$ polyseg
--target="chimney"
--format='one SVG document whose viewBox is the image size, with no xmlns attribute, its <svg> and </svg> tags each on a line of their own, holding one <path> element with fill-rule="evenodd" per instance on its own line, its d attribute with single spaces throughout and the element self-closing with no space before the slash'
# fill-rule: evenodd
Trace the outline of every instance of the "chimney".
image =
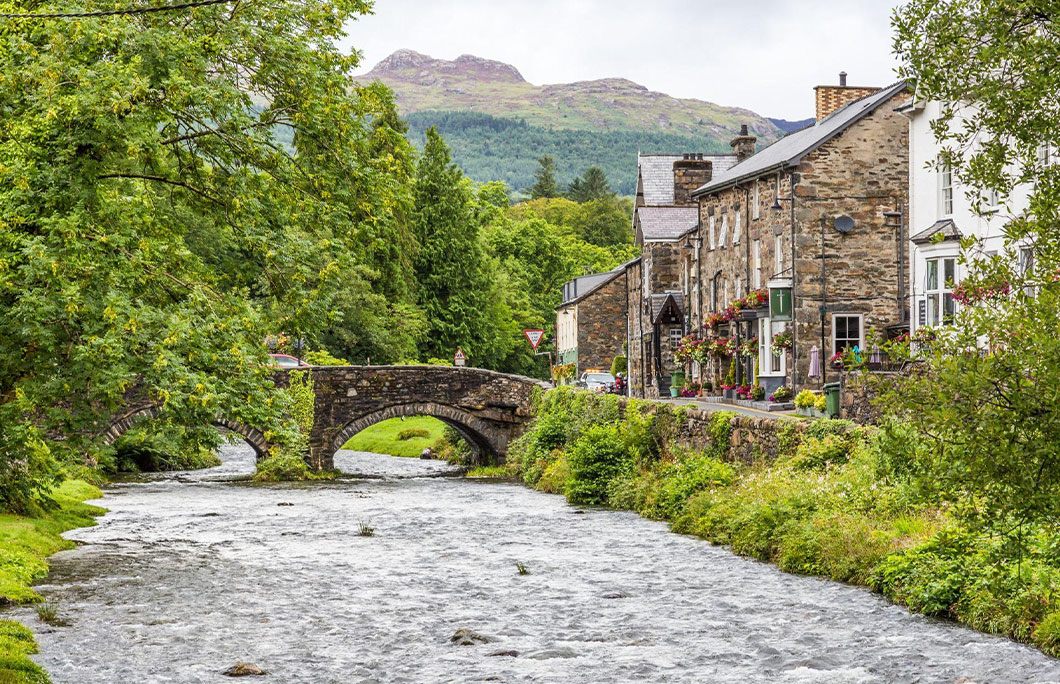
<svg viewBox="0 0 1060 684">
<path fill-rule="evenodd" d="M 847 86 L 847 73 L 844 71 L 839 73 L 839 86 L 815 86 L 816 118 L 818 122 L 850 103 L 877 92 L 879 88 L 871 87 Z"/>
<path fill-rule="evenodd" d="M 749 133 L 748 127 L 745 123 L 741 128 L 739 135 L 732 140 L 730 144 L 737 158 L 737 163 L 741 162 L 752 156 L 756 153 L 756 148 L 757 138 Z"/>
<path fill-rule="evenodd" d="M 712 178 L 712 162 L 704 158 L 702 153 L 696 154 L 685 154 L 681 160 L 675 161 L 673 165 L 674 181 L 674 191 L 675 205 L 682 206 L 691 206 L 695 204 L 691 197 L 692 192 L 709 182 Z"/>
</svg>

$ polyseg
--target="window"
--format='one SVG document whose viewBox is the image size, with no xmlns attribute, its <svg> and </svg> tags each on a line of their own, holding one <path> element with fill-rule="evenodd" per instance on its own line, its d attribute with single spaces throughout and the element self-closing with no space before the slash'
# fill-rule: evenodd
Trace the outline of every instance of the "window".
<svg viewBox="0 0 1060 684">
<path fill-rule="evenodd" d="M 774 270 L 774 276 L 783 273 L 784 269 L 783 246 L 783 237 L 778 235 L 774 240 L 774 259 L 775 263 Z"/>
<path fill-rule="evenodd" d="M 719 239 L 719 246 L 724 249 L 727 245 L 728 225 L 728 213 L 726 210 L 726 213 L 722 215 L 721 228 Z"/>
<path fill-rule="evenodd" d="M 952 169 L 948 164 L 944 164 L 940 169 L 939 178 L 939 211 L 941 216 L 950 216 L 953 212 L 953 182 Z"/>
<path fill-rule="evenodd" d="M 728 307 L 731 302 L 729 283 L 727 279 L 724 283 L 723 291 L 724 295 L 721 304 L 721 308 Z"/>
<path fill-rule="evenodd" d="M 987 191 L 984 195 L 983 202 L 985 209 L 989 211 L 996 211 L 1000 208 L 1001 200 L 999 190 L 993 189 Z"/>
<path fill-rule="evenodd" d="M 952 290 L 955 279 L 956 258 L 952 257 L 928 259 L 926 263 L 925 282 L 924 288 L 927 301 L 926 312 L 926 325 L 933 326 L 951 323 L 956 310 L 956 305 L 953 297 Z"/>
<path fill-rule="evenodd" d="M 739 244 L 741 239 L 741 211 L 737 210 L 735 213 L 734 218 L 733 241 L 733 245 Z"/>
<path fill-rule="evenodd" d="M 1035 255 L 1032 247 L 1019 247 L 1018 264 L 1020 276 L 1026 280 L 1030 280 L 1035 264 Z M 1026 284 L 1023 289 L 1025 294 L 1029 296 L 1034 296 L 1035 292 L 1035 287 L 1031 284 Z"/>
<path fill-rule="evenodd" d="M 710 216 L 708 223 L 709 230 L 708 231 L 709 247 L 711 250 L 715 249 L 716 243 L 716 222 L 714 216 Z"/>
<path fill-rule="evenodd" d="M 736 297 L 739 298 L 743 297 L 743 288 L 741 276 L 737 276 L 735 285 L 736 289 Z"/>
<path fill-rule="evenodd" d="M 753 243 L 753 278 L 754 288 L 758 289 L 762 287 L 761 258 L 761 240 L 755 240 Z"/>
<path fill-rule="evenodd" d="M 752 219 L 760 219 L 760 190 L 759 181 L 754 182 L 752 196 Z"/>
<path fill-rule="evenodd" d="M 863 321 L 863 316 L 859 314 L 833 314 L 833 354 L 857 346 L 861 349 L 865 348 L 862 335 Z"/>
<path fill-rule="evenodd" d="M 771 345 L 772 340 L 775 335 L 786 330 L 787 323 L 774 323 L 767 319 L 759 319 L 759 325 L 758 334 L 760 342 L 759 347 L 759 367 L 765 375 L 782 376 L 786 374 L 786 359 L 784 353 L 774 354 Z"/>
<path fill-rule="evenodd" d="M 683 337 L 683 330 L 680 328 L 671 328 L 669 332 L 670 346 L 671 351 L 675 351 L 678 348 Z"/>
</svg>

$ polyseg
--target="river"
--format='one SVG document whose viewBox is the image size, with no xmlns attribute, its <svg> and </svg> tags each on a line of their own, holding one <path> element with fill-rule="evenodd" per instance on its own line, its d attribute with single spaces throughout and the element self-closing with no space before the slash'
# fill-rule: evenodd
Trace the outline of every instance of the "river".
<svg viewBox="0 0 1060 684">
<path fill-rule="evenodd" d="M 51 574 L 40 590 L 71 625 L 48 629 L 28 607 L 7 612 L 38 630 L 42 663 L 56 683 L 233 682 L 219 673 L 239 660 L 269 670 L 265 682 L 543 682 L 599 684 L 629 682 L 978 682 L 1060 682 L 1060 663 L 1029 647 L 909 613 L 864 590 L 813 578 L 789 575 L 627 513 L 572 508 L 560 497 L 538 493 L 518 485 L 457 479 L 444 464 L 341 451 L 336 465 L 354 477 L 324 484 L 256 486 L 232 478 L 254 471 L 250 449 L 233 445 L 222 449 L 223 466 L 208 471 L 175 474 L 109 486 L 102 502 L 110 511 L 97 526 L 69 533 L 81 546 L 53 557 Z M 494 639 L 491 643 L 460 647 L 449 640 L 462 627 Z M 376 529 L 372 537 L 357 536 L 361 522 Z M 523 563 L 531 574 L 519 575 L 515 563 Z"/>
</svg>

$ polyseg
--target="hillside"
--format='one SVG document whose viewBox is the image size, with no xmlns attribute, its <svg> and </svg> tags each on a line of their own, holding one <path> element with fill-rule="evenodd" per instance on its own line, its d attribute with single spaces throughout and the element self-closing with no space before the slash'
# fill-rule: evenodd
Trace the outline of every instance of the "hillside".
<svg viewBox="0 0 1060 684">
<path fill-rule="evenodd" d="M 536 158 L 547 153 L 557 158 L 561 181 L 567 182 L 591 163 L 603 166 L 617 191 L 632 193 L 637 151 L 710 152 L 728 151 L 728 142 L 743 123 L 765 144 L 784 135 L 775 123 L 749 110 L 690 99 L 673 98 L 624 79 L 614 78 L 566 84 L 538 86 L 530 83 L 511 65 L 467 55 L 450 61 L 437 59 L 408 50 L 400 50 L 357 79 L 363 82 L 378 80 L 393 88 L 401 111 L 411 123 L 410 137 L 418 141 L 426 127 L 437 124 L 453 148 L 454 156 L 472 178 L 480 181 L 502 179 L 517 190 L 530 186 Z"/>
</svg>

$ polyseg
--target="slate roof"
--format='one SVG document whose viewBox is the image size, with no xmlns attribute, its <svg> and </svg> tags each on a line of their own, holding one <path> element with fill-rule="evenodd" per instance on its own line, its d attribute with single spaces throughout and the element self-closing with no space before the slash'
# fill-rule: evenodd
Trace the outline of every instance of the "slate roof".
<svg viewBox="0 0 1060 684">
<path fill-rule="evenodd" d="M 723 173 L 715 173 L 711 181 L 694 192 L 696 196 L 722 189 L 738 182 L 759 176 L 765 173 L 794 165 L 806 155 L 833 138 L 878 108 L 896 94 L 907 88 L 906 81 L 901 81 L 849 104 L 813 125 L 790 134 Z"/>
<path fill-rule="evenodd" d="M 914 235 L 909 239 L 916 244 L 926 244 L 938 241 L 948 241 L 959 240 L 961 237 L 961 233 L 952 219 L 943 219 L 938 221 L 928 228 Z"/>
<path fill-rule="evenodd" d="M 570 281 L 563 286 L 563 303 L 556 309 L 558 310 L 579 302 L 625 273 L 630 265 L 641 259 L 639 257 L 631 261 L 621 264 L 611 271 L 604 273 L 583 276 Z"/>
<path fill-rule="evenodd" d="M 648 206 L 662 206 L 673 205 L 675 201 L 673 163 L 684 159 L 684 155 L 655 154 L 638 155 L 638 171 L 640 175 L 640 186 L 643 191 L 644 202 Z M 735 155 L 704 155 L 702 159 L 712 161 L 712 175 L 716 176 L 732 167 L 736 162 Z"/>
<path fill-rule="evenodd" d="M 657 206 L 659 207 L 640 207 L 637 211 L 638 228 L 644 241 L 664 241 L 675 240 L 696 227 L 699 220 L 699 211 L 697 207 Z"/>
<path fill-rule="evenodd" d="M 675 306 L 677 307 L 679 314 L 683 314 L 683 294 L 678 292 L 667 292 L 660 294 L 654 294 L 650 295 L 651 321 L 654 324 L 658 322 L 666 307 L 668 301 L 673 300 Z"/>
</svg>

